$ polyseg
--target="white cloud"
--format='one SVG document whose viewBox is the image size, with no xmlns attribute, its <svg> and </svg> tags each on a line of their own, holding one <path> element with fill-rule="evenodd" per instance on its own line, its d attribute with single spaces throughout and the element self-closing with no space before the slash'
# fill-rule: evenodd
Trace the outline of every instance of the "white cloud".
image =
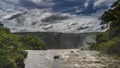
<svg viewBox="0 0 120 68">
<path fill-rule="evenodd" d="M 33 2 L 36 3 L 40 3 L 44 0 L 28 0 Z"/>
<path fill-rule="evenodd" d="M 105 6 L 109 6 L 114 2 L 117 0 L 97 0 L 96 2 L 95 0 L 94 7 L 95 8 Z"/>
<path fill-rule="evenodd" d="M 85 2 L 84 5 L 86 9 L 89 5 L 89 3 Z"/>
<path fill-rule="evenodd" d="M 79 13 L 85 10 L 81 9 L 79 9 L 75 11 L 75 13 Z"/>
<path fill-rule="evenodd" d="M 42 15 L 35 16 L 37 15 L 34 16 L 34 14 L 31 18 L 28 14 L 28 16 L 25 16 L 25 21 L 22 22 L 25 22 L 23 26 L 22 24 L 22 29 L 21 26 L 14 26 L 18 24 L 13 24 L 12 22 L 17 22 L 15 21 L 17 20 L 14 20 L 11 22 L 8 22 L 12 24 L 10 28 L 14 30 L 12 30 L 13 32 L 18 31 L 33 31 L 31 32 L 36 31 L 42 31 L 46 32 L 44 31 L 48 32 L 46 31 L 53 32 L 67 32 L 71 33 L 72 32 L 76 33 L 83 32 L 89 32 L 100 31 L 100 28 L 98 19 L 96 17 L 86 16 L 81 16 L 66 14 L 61 13 L 61 14 L 59 13 L 58 16 L 59 16 L 59 14 L 61 15 L 63 16 L 67 16 L 66 15 L 70 17 L 70 18 L 63 20 L 58 20 L 54 22 L 56 23 L 48 22 L 50 23 L 41 22 L 41 19 L 46 17 L 49 16 L 54 15 L 54 13 L 45 12 L 47 13 L 43 13 Z M 34 25 L 30 25 L 33 23 L 35 23 Z M 35 10 L 34 13 L 36 13 Z M 13 29 L 14 28 L 16 29 Z"/>
<path fill-rule="evenodd" d="M 43 31 L 66 32 L 72 32 L 76 33 L 85 32 L 91 32 L 100 31 L 100 27 L 98 17 L 105 11 L 103 10 L 98 10 L 97 12 L 90 15 L 86 16 L 83 14 L 78 15 L 67 12 L 68 13 L 59 12 L 55 12 L 53 9 L 54 5 L 59 4 L 51 1 L 53 0 L 15 0 L 0 0 L 0 16 L 2 20 L 5 25 L 6 26 L 10 28 L 13 32 L 25 31 L 29 31 L 33 32 L 36 31 L 40 31 L 45 32 Z M 78 6 L 78 5 L 73 6 L 66 9 L 65 10 L 70 10 L 74 12 L 72 13 L 79 13 L 85 10 L 84 9 L 84 8 L 81 8 L 81 6 L 84 7 L 83 6 L 87 8 L 91 3 L 89 2 L 93 1 L 93 0 L 86 0 L 86 2 Z M 111 2 L 114 0 L 94 0 L 95 1 L 97 1 L 94 4 L 94 8 L 100 7 L 103 6 L 108 6 L 113 3 Z M 50 22 L 44 22 L 41 20 L 46 18 L 49 20 L 49 19 L 53 20 Z M 67 1 L 84 2 L 83 0 L 65 0 Z M 51 17 L 57 17 L 57 19 L 51 19 Z M 12 19 L 10 20 L 4 20 L 6 19 L 10 19 L 12 16 Z M 13 17 L 17 15 L 19 16 L 14 18 Z M 42 8 L 38 8 L 42 6 L 44 7 Z M 71 7 L 75 7 L 74 9 Z M 26 12 L 26 14 L 23 13 Z M 61 9 L 63 10 L 65 9 Z M 67 15 L 67 19 L 66 17 Z"/>
<path fill-rule="evenodd" d="M 106 4 L 106 0 L 98 0 L 94 3 L 94 7 L 100 7 L 105 5 Z"/>
</svg>

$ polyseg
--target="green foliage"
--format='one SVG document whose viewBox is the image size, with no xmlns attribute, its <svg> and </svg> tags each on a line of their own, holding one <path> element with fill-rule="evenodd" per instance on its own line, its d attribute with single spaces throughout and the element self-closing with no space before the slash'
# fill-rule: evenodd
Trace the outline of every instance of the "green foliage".
<svg viewBox="0 0 120 68">
<path fill-rule="evenodd" d="M 24 65 L 23 61 L 24 63 L 24 59 L 27 55 L 27 52 L 25 50 L 31 49 L 35 50 L 35 49 L 39 50 L 37 49 L 45 49 L 45 45 L 44 40 L 43 42 L 40 38 L 27 36 L 21 36 L 10 33 L 10 31 L 7 27 L 6 29 L 0 22 L 0 68 L 24 68 Z"/>
<path fill-rule="evenodd" d="M 22 36 L 20 40 L 24 43 L 24 46 L 30 50 L 33 49 L 37 50 L 41 49 L 45 49 L 45 42 L 41 40 L 41 39 L 34 36 L 24 36 L 23 38 Z"/>
<path fill-rule="evenodd" d="M 16 63 L 15 65 L 15 60 L 10 58 L 11 57 L 3 57 L 1 58 L 0 59 L 0 68 L 17 68 Z"/>
<path fill-rule="evenodd" d="M 106 53 L 107 54 L 120 56 L 120 0 L 118 0 L 112 5 L 112 9 L 110 9 L 104 13 L 102 17 L 101 18 L 102 22 L 101 23 L 102 25 L 106 24 L 109 25 L 109 29 L 106 31 L 102 33 L 99 33 L 96 38 L 96 42 L 92 45 L 91 45 L 90 49 L 95 49 L 101 51 L 102 53 Z"/>
<path fill-rule="evenodd" d="M 0 21 L 0 26 L 4 26 L 3 25 Z"/>
<path fill-rule="evenodd" d="M 114 22 L 120 25 L 120 0 L 118 0 L 112 5 L 112 9 L 110 9 L 104 13 L 102 17 L 101 18 L 102 20 L 101 24 L 105 24 L 115 21 L 117 22 Z M 118 25 L 117 24 L 117 26 L 118 26 Z"/>
</svg>

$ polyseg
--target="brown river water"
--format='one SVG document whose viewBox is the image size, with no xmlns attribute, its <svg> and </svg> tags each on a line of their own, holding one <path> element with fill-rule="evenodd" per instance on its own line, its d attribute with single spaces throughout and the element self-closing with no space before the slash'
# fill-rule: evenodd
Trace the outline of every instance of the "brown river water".
<svg viewBox="0 0 120 68">
<path fill-rule="evenodd" d="M 114 60 L 106 56 L 100 56 L 100 53 L 96 51 L 83 50 L 77 49 L 54 49 L 52 50 L 28 50 L 27 49 L 28 53 L 27 59 L 26 57 L 24 64 L 25 62 L 25 68 L 120 68 L 119 62 L 116 60 Z"/>
</svg>

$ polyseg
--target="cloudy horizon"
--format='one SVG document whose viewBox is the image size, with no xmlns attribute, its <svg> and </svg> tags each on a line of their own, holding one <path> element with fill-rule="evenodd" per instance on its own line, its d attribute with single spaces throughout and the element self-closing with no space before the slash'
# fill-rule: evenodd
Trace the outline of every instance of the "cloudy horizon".
<svg viewBox="0 0 120 68">
<path fill-rule="evenodd" d="M 104 12 L 105 11 L 110 8 L 110 6 L 117 0 L 0 0 L 0 20 L 6 27 L 10 28 L 12 32 L 34 32 L 38 31 L 43 32 L 67 32 L 74 33 L 91 32 L 99 32 L 101 31 L 100 26 L 100 20 L 97 19 L 100 18 L 100 17 Z"/>
</svg>

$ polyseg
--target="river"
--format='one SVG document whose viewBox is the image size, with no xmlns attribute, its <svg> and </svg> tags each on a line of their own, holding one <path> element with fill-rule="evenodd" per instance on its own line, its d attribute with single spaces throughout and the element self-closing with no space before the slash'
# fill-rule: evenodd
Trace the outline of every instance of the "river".
<svg viewBox="0 0 120 68">
<path fill-rule="evenodd" d="M 100 53 L 96 51 L 83 50 L 77 49 L 54 49 L 52 50 L 28 50 L 27 49 L 28 53 L 27 59 L 26 57 L 24 64 L 25 62 L 25 68 L 120 68 L 119 62 L 116 60 L 114 60 L 106 56 L 100 56 Z"/>
</svg>

